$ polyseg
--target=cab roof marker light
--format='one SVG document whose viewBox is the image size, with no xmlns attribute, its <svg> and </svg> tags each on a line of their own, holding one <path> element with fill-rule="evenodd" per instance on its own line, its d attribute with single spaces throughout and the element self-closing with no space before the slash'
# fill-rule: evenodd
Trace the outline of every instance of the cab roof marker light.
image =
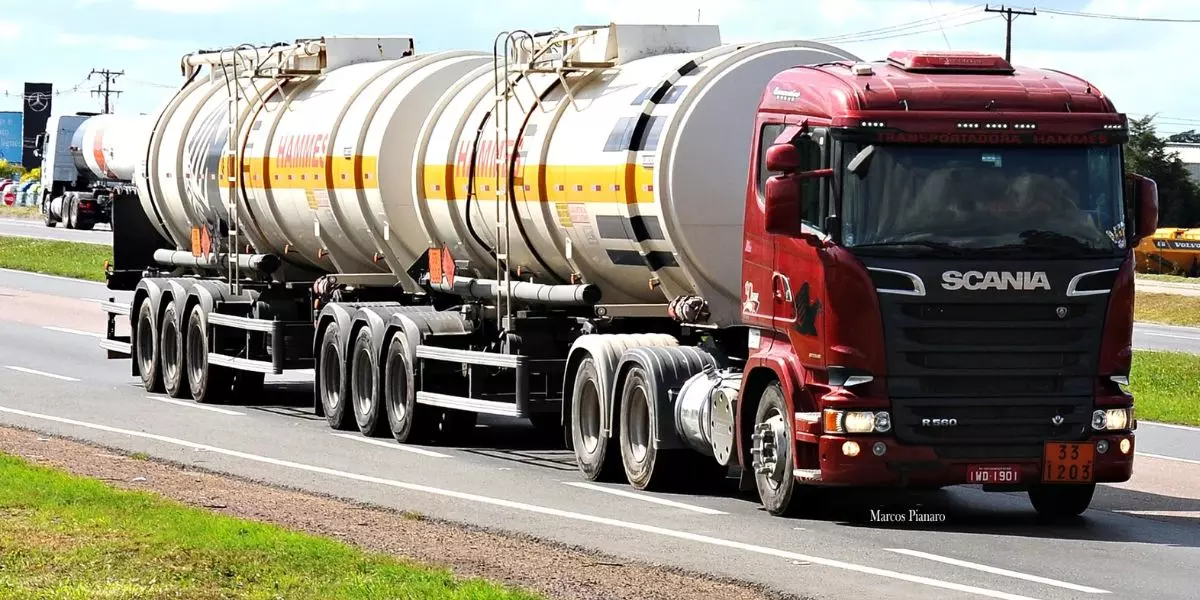
<svg viewBox="0 0 1200 600">
<path fill-rule="evenodd" d="M 969 123 L 961 122 L 956 125 L 962 129 L 976 129 L 980 127 L 980 123 Z"/>
<path fill-rule="evenodd" d="M 987 123 L 984 128 L 993 129 L 1007 129 L 1009 125 L 1006 123 Z"/>
<path fill-rule="evenodd" d="M 859 126 L 866 127 L 872 127 L 881 128 L 885 127 L 885 123 L 881 121 L 862 121 Z"/>
<path fill-rule="evenodd" d="M 874 75 L 874 70 L 871 65 L 859 63 L 861 64 L 855 64 L 850 67 L 851 73 L 857 76 L 869 76 Z"/>
<path fill-rule="evenodd" d="M 1120 130 L 1125 129 L 1125 124 L 1105 124 L 1103 129 L 1114 130 Z"/>
<path fill-rule="evenodd" d="M 1018 123 L 1013 125 L 1013 128 L 1016 129 L 1031 130 L 1036 128 L 1036 124 L 1032 123 Z"/>
</svg>

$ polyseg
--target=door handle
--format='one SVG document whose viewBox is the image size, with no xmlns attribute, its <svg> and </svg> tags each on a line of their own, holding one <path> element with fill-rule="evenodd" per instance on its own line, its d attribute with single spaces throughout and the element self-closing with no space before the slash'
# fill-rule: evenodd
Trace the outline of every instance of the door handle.
<svg viewBox="0 0 1200 600">
<path fill-rule="evenodd" d="M 773 293 L 776 300 L 781 300 L 790 303 L 793 301 L 793 296 L 789 278 L 778 272 L 772 274 L 772 283 Z"/>
</svg>

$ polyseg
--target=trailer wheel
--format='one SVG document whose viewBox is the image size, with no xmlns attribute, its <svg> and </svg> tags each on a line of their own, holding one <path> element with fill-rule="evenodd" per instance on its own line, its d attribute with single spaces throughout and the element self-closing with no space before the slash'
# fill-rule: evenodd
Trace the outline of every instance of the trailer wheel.
<svg viewBox="0 0 1200 600">
<path fill-rule="evenodd" d="M 396 333 L 392 338 L 385 356 L 383 368 L 384 384 L 383 399 L 387 406 L 386 411 L 388 426 L 394 439 L 400 443 L 420 443 L 429 441 L 435 426 L 431 407 L 415 404 L 414 375 L 408 361 L 401 337 L 404 333 Z"/>
<path fill-rule="evenodd" d="M 356 424 L 360 432 L 366 437 L 383 437 L 388 431 L 387 407 L 380 400 L 380 382 L 378 363 L 372 351 L 371 329 L 363 327 L 358 330 L 350 356 L 350 396 Z"/>
<path fill-rule="evenodd" d="M 590 355 L 582 360 L 577 370 L 571 396 L 571 432 L 574 451 L 579 469 L 587 479 L 594 481 L 617 481 L 622 467 L 614 457 L 609 461 L 609 454 L 616 455 L 620 452 L 615 438 L 604 438 L 602 434 L 602 417 L 604 409 L 604 393 L 594 359 Z"/>
<path fill-rule="evenodd" d="M 164 388 L 168 396 L 172 398 L 182 398 L 188 391 L 185 372 L 183 340 L 178 323 L 177 301 L 173 298 L 164 308 L 160 330 L 160 351 L 162 362 L 162 375 Z"/>
<path fill-rule="evenodd" d="M 781 384 L 773 381 L 763 391 L 756 411 L 754 430 L 752 437 L 752 468 L 761 502 L 770 514 L 780 516 L 792 514 L 795 508 L 796 485 L 793 470 L 793 436 L 791 419 L 787 418 L 786 404 Z"/>
<path fill-rule="evenodd" d="M 212 365 L 208 363 L 209 337 L 203 306 L 197 304 L 192 307 L 189 315 L 185 339 L 186 355 L 185 362 L 189 389 L 194 400 L 202 404 L 214 404 L 228 398 L 232 390 L 233 371 L 227 367 Z"/>
<path fill-rule="evenodd" d="M 1091 484 L 1036 484 L 1028 490 L 1028 495 L 1033 506 L 1040 516 L 1050 519 L 1061 519 L 1075 517 L 1080 515 L 1088 509 L 1096 487 L 1094 483 Z"/>
<path fill-rule="evenodd" d="M 164 390 L 158 339 L 158 330 L 155 326 L 152 303 L 148 298 L 141 302 L 138 310 L 136 335 L 137 353 L 136 365 L 144 387 L 149 393 L 160 393 Z"/>
<path fill-rule="evenodd" d="M 350 396 L 345 376 L 345 363 L 341 349 L 340 328 L 336 322 L 330 322 L 326 327 L 319 347 L 315 386 L 328 423 L 333 429 L 347 431 L 355 428 L 352 410 L 347 410 L 345 399 Z"/>
<path fill-rule="evenodd" d="M 661 489 L 672 472 L 669 462 L 671 452 L 659 451 L 653 430 L 658 406 L 651 394 L 647 373 L 642 366 L 633 366 L 628 372 L 621 393 L 619 438 L 621 459 L 627 479 L 633 487 L 640 490 Z"/>
</svg>

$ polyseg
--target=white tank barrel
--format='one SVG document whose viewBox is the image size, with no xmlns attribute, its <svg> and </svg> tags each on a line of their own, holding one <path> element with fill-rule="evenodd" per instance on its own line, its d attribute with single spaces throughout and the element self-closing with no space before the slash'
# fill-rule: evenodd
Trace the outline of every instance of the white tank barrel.
<svg viewBox="0 0 1200 600">
<path fill-rule="evenodd" d="M 97 179 L 132 182 L 136 168 L 145 155 L 147 136 L 149 132 L 150 118 L 145 116 L 122 116 L 107 114 L 90 117 L 83 121 L 73 135 L 70 147 L 72 159 L 79 173 L 89 173 Z"/>
<path fill-rule="evenodd" d="M 743 210 L 756 109 L 766 84 L 779 72 L 792 66 L 858 59 L 835 47 L 804 41 L 722 45 L 716 26 L 613 25 L 581 28 L 558 37 L 532 71 L 496 72 L 491 52 L 443 52 L 413 55 L 412 38 L 328 38 L 304 42 L 307 55 L 292 62 L 282 54 L 271 63 L 288 65 L 275 77 L 238 77 L 242 98 L 236 107 L 241 161 L 240 241 L 255 252 L 278 254 L 285 262 L 328 273 L 393 273 L 405 289 L 419 289 L 406 272 L 430 246 L 446 245 L 457 259 L 469 260 L 483 279 L 496 278 L 495 253 L 506 254 L 522 280 L 548 284 L 592 284 L 602 291 L 602 303 L 665 303 L 679 295 L 696 294 L 708 299 L 714 322 L 728 322 L 738 317 Z M 142 203 L 157 228 L 181 249 L 190 247 L 192 226 L 227 223 L 231 183 L 221 160 L 228 147 L 231 66 L 218 64 L 198 74 L 165 106 L 150 140 L 145 176 L 137 178 Z M 243 60 L 238 60 L 239 74 L 249 75 Z M 542 48 L 526 48 L 524 60 Z M 505 229 L 504 207 L 513 215 Z"/>
</svg>

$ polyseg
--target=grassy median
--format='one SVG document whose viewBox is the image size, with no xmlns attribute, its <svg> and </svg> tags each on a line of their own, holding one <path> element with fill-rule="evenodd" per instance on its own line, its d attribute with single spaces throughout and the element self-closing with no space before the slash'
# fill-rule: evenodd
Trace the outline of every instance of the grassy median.
<svg viewBox="0 0 1200 600">
<path fill-rule="evenodd" d="M 1135 396 L 1137 418 L 1142 420 L 1200 426 L 1200 356 L 1185 353 L 1141 350 L 1134 351 L 1131 379 L 1132 390 Z"/>
<path fill-rule="evenodd" d="M 1183 295 L 1140 292 L 1135 295 L 1135 321 L 1147 322 L 1181 326 L 1200 327 L 1200 296 L 1187 296 Z"/>
<path fill-rule="evenodd" d="M 0 218 L 36 219 L 41 219 L 41 214 L 37 206 L 11 206 L 0 204 Z"/>
<path fill-rule="evenodd" d="M 104 262 L 112 260 L 112 246 L 100 244 L 45 240 L 10 236 L 0 236 L 0 267 L 101 282 L 105 281 L 104 272 Z"/>
<path fill-rule="evenodd" d="M 0 587 L 5 598 L 91 598 L 124 597 L 185 598 L 354 598 L 535 599 L 539 597 L 475 579 L 457 579 L 449 571 L 420 567 L 388 556 L 365 553 L 339 542 L 188 507 L 148 493 L 117 490 L 98 481 L 32 465 L 20 459 L 0 453 Z"/>
</svg>

